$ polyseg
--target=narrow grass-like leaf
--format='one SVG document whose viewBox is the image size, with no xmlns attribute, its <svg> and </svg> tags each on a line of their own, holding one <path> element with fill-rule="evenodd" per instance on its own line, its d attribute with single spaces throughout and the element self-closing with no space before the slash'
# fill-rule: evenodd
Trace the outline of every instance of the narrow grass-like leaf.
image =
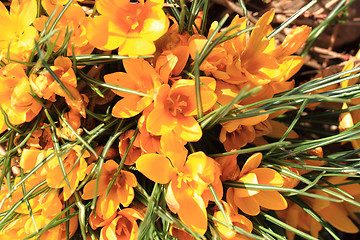
<svg viewBox="0 0 360 240">
<path fill-rule="evenodd" d="M 10 175 L 11 163 L 11 159 L 10 155 L 6 155 L 5 158 L 2 168 L 2 169 L 0 177 L 0 187 L 1 185 L 2 187 L 5 176 L 7 176 L 7 184 L 9 188 L 10 186 Z M 9 139 L 8 145 L 7 147 L 11 149 L 13 147 L 13 143 L 15 138 L 15 132 L 12 132 Z M 1 203 L 0 206 L 0 210 L 2 206 L 2 204 Z"/>
<path fill-rule="evenodd" d="M 86 222 L 86 218 L 85 216 L 86 210 L 84 205 L 81 201 L 81 197 L 80 197 L 78 192 L 75 191 L 74 194 L 76 206 L 78 207 L 79 215 L 79 222 L 81 233 L 83 240 L 85 240 L 87 239 L 86 232 L 86 227 L 84 227 L 88 224 Z"/>
<path fill-rule="evenodd" d="M 209 157 L 215 158 L 216 157 L 228 156 L 233 155 L 238 155 L 248 153 L 256 152 L 264 150 L 270 149 L 275 146 L 281 146 L 289 144 L 291 142 L 285 141 L 284 142 L 278 143 L 277 142 L 268 144 L 266 145 L 255 147 L 238 150 L 237 151 L 227 152 L 214 154 L 210 154 Z"/>
<path fill-rule="evenodd" d="M 298 111 L 298 112 L 294 119 L 283 135 L 277 142 L 283 142 L 290 133 L 300 118 L 306 107 L 308 102 L 308 99 L 306 99 L 303 103 Z M 273 148 L 269 150 L 271 151 L 269 151 L 264 155 L 263 159 L 264 159 L 276 149 L 276 147 Z"/>
<path fill-rule="evenodd" d="M 335 197 L 339 199 L 347 202 L 353 205 L 360 207 L 360 203 L 341 194 L 333 191 L 322 186 L 316 185 L 314 185 L 314 188 L 319 189 L 326 193 Z M 298 179 L 302 182 L 309 185 L 313 183 L 308 179 L 304 177 L 300 176 L 299 177 L 293 176 Z M 291 175 L 290 170 L 288 170 L 284 169 L 279 166 L 272 165 L 274 166 L 271 167 L 280 172 L 284 172 L 284 171 Z"/>
<path fill-rule="evenodd" d="M 180 18 L 181 13 L 177 8 L 177 6 L 176 6 L 178 2 L 177 2 L 173 0 L 166 0 L 167 3 L 171 5 L 173 5 L 173 7 L 170 7 L 171 11 L 172 11 L 173 15 L 178 23 L 180 24 L 181 23 Z M 166 11 L 167 10 L 165 7 L 164 11 Z M 182 6 L 180 5 L 179 5 L 180 7 Z"/>
<path fill-rule="evenodd" d="M 139 228 L 137 235 L 138 240 L 139 239 L 151 239 L 149 238 L 150 236 L 149 231 L 153 225 L 156 217 L 155 215 L 155 211 L 154 210 L 157 205 L 157 197 L 161 194 L 160 189 L 160 185 L 156 182 L 153 188 L 152 193 L 148 202 L 147 209 L 145 214 L 144 219 L 140 225 Z"/>
<path fill-rule="evenodd" d="M 203 111 L 201 95 L 200 84 L 200 79 L 199 60 L 199 56 L 196 52 L 196 55 L 194 63 L 194 67 L 195 85 L 195 93 L 196 99 L 197 117 L 198 119 L 202 117 L 203 117 Z"/>
<path fill-rule="evenodd" d="M 243 14 L 247 19 L 248 17 L 248 12 L 245 4 L 243 0 L 238 0 L 238 2 L 243 12 Z"/>
<path fill-rule="evenodd" d="M 223 214 L 224 218 L 225 219 L 227 224 L 231 225 L 231 221 L 230 220 L 226 214 L 225 209 L 221 202 L 217 196 L 215 191 L 211 183 L 210 185 L 209 183 L 208 187 L 212 195 L 215 202 L 215 203 L 221 212 Z"/>
<path fill-rule="evenodd" d="M 292 188 L 278 187 L 270 185 L 257 184 L 245 183 L 231 181 L 227 181 L 223 184 L 228 187 L 238 188 L 251 189 L 265 191 L 276 191 L 289 193 L 293 193 L 297 195 L 301 195 L 314 198 L 321 199 L 334 202 L 342 202 L 342 200 L 338 199 L 336 199 L 315 194 Z"/>
<path fill-rule="evenodd" d="M 271 33 L 266 37 L 270 39 L 276 35 L 290 24 L 301 15 L 310 8 L 317 3 L 317 0 L 313 0 L 300 9 L 294 14 L 290 17 L 278 27 L 271 32 Z"/>
<path fill-rule="evenodd" d="M 203 15 L 201 19 L 200 33 L 203 35 L 205 35 L 207 19 L 208 18 L 209 2 L 210 2 L 209 0 L 205 0 L 204 2 L 203 11 Z"/>
<path fill-rule="evenodd" d="M 181 9 L 179 17 L 179 33 L 181 34 L 183 31 L 185 27 L 185 20 L 186 12 L 187 8 L 184 0 L 180 0 L 180 5 Z"/>
<path fill-rule="evenodd" d="M 270 235 L 275 238 L 277 239 L 275 240 L 287 240 L 287 238 L 278 234 L 274 233 L 271 228 L 267 228 L 261 225 L 255 224 L 254 228 L 257 229 L 263 233 L 266 233 Z"/>
</svg>

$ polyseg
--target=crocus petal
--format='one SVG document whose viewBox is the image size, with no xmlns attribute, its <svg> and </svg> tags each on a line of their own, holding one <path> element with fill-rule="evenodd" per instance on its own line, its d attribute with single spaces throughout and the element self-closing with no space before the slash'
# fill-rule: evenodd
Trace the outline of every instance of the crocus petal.
<svg viewBox="0 0 360 240">
<path fill-rule="evenodd" d="M 176 127 L 177 123 L 177 119 L 173 116 L 167 111 L 166 112 L 164 108 L 157 108 L 152 111 L 148 116 L 146 122 L 146 130 L 155 135 L 162 135 L 172 130 Z"/>
<path fill-rule="evenodd" d="M 303 26 L 297 27 L 290 32 L 286 37 L 280 46 L 276 49 L 275 54 L 276 58 L 282 58 L 282 57 L 290 55 L 296 52 L 306 40 L 311 31 L 311 27 L 304 25 Z"/>
<path fill-rule="evenodd" d="M 98 197 L 96 208 L 96 214 L 99 214 L 101 217 L 106 219 L 111 217 L 117 210 L 120 204 L 117 194 L 117 193 L 116 189 L 112 189 L 105 198 L 105 194 L 102 195 Z"/>
<path fill-rule="evenodd" d="M 42 161 L 49 155 L 51 151 L 47 150 L 48 151 L 43 151 L 36 149 L 24 149 L 21 156 L 20 161 L 20 165 L 23 170 L 26 171 L 26 172 L 31 170 Z"/>
<path fill-rule="evenodd" d="M 235 235 L 236 237 L 236 232 L 230 228 L 215 221 L 215 224 L 217 229 L 220 233 L 224 237 L 227 239 L 234 239 Z M 223 214 L 219 211 L 216 211 L 214 214 L 214 216 L 215 218 L 220 220 L 221 221 L 226 222 L 226 219 L 225 219 Z"/>
<path fill-rule="evenodd" d="M 105 240 L 117 239 L 116 228 L 117 223 L 120 216 L 116 218 L 107 226 L 105 227 L 101 230 L 101 238 Z"/>
<path fill-rule="evenodd" d="M 320 214 L 322 217 L 332 225 L 338 229 L 344 232 L 351 233 L 356 233 L 359 231 L 355 224 L 353 223 L 347 215 L 345 208 L 339 204 L 331 203 L 330 206 L 321 211 Z"/>
<path fill-rule="evenodd" d="M 206 232 L 207 228 L 207 214 L 205 205 L 202 198 L 196 194 L 192 196 L 190 196 L 186 194 L 177 194 L 177 200 L 179 203 L 180 207 L 178 212 L 177 213 L 180 219 L 185 225 L 189 227 L 196 232 L 202 235 Z M 178 197 L 181 196 L 183 197 Z"/>
<path fill-rule="evenodd" d="M 94 197 L 96 184 L 96 180 L 90 180 L 85 186 L 83 190 L 83 193 L 82 198 L 85 200 L 91 199 Z M 97 196 L 104 194 L 106 190 L 107 186 L 109 182 L 106 179 L 106 177 L 100 177 L 99 179 L 99 183 L 98 187 Z"/>
<path fill-rule="evenodd" d="M 197 152 L 190 154 L 187 161 L 185 165 L 186 169 L 194 176 L 193 178 L 196 179 L 195 176 L 193 175 L 199 175 L 199 176 L 204 182 L 209 184 L 213 182 L 215 177 L 214 174 L 216 170 L 215 168 L 215 164 L 214 160 L 206 156 L 205 153 L 201 152 Z"/>
<path fill-rule="evenodd" d="M 108 74 L 104 76 L 104 81 L 108 84 L 110 84 L 121 87 L 126 89 L 137 90 L 140 88 L 139 84 L 136 77 L 134 77 L 130 74 L 122 72 L 113 72 L 115 73 Z M 123 92 L 112 90 L 114 92 L 118 95 L 124 97 L 134 95 L 132 94 Z"/>
<path fill-rule="evenodd" d="M 196 121 L 194 117 L 188 116 L 190 117 L 181 117 L 177 118 L 178 123 L 174 130 L 180 137 L 186 141 L 191 142 L 195 142 L 199 140 L 202 136 L 202 130 L 198 122 Z"/>
<path fill-rule="evenodd" d="M 249 197 L 242 198 L 235 195 L 234 197 L 234 201 L 236 205 L 240 210 L 249 215 L 254 216 L 258 215 L 260 211 L 260 207 L 258 203 L 253 196 Z"/>
<path fill-rule="evenodd" d="M 242 176 L 254 169 L 258 167 L 260 165 L 262 158 L 262 153 L 256 153 L 254 154 L 248 158 L 244 165 L 242 169 L 241 168 L 240 176 Z"/>
<path fill-rule="evenodd" d="M 35 0 L 28 0 L 26 1 L 15 1 L 11 2 L 10 13 L 10 15 L 14 15 L 18 17 L 19 21 L 20 26 L 18 27 L 22 27 L 29 26 L 33 22 L 36 17 L 37 11 L 37 5 Z"/>
<path fill-rule="evenodd" d="M 257 195 L 253 196 L 255 198 L 259 205 L 268 209 L 277 210 L 282 210 L 287 208 L 287 202 L 285 199 L 279 192 L 271 190 L 263 190 L 265 191 L 260 191 Z"/>
<path fill-rule="evenodd" d="M 187 149 L 184 147 L 185 143 L 178 139 L 178 137 L 172 132 L 170 132 L 163 135 L 162 136 L 160 141 L 162 150 L 165 155 L 171 160 L 172 165 L 178 169 L 182 169 L 185 163 L 187 157 L 187 153 L 188 153 Z"/>
<path fill-rule="evenodd" d="M 354 78 L 352 79 L 340 82 L 340 87 L 343 88 L 354 85 L 355 84 L 358 82 L 358 78 Z M 354 62 L 350 61 L 343 67 L 343 68 L 341 72 L 344 72 L 354 68 Z M 347 74 L 342 77 L 346 77 L 350 75 L 351 74 Z"/>
<path fill-rule="evenodd" d="M 136 168 L 143 174 L 148 178 L 155 182 L 162 184 L 167 184 L 176 173 L 176 172 L 168 158 L 167 159 L 164 155 L 149 153 L 151 154 L 145 154 L 139 157 L 137 161 L 136 162 Z"/>
<path fill-rule="evenodd" d="M 122 36 L 116 36 L 110 33 L 109 30 L 109 20 L 104 16 L 99 16 L 90 20 L 88 24 L 87 23 L 87 28 L 86 32 L 88 40 L 92 45 L 102 50 L 111 50 L 115 49 L 121 45 L 125 40 Z"/>
<path fill-rule="evenodd" d="M 279 173 L 272 169 L 268 168 L 256 168 L 258 169 L 254 169 L 250 172 L 256 174 L 257 178 L 259 184 L 267 185 L 271 185 L 279 187 L 283 186 L 284 182 L 283 178 L 282 177 Z"/>
<path fill-rule="evenodd" d="M 118 118 L 129 118 L 134 116 L 138 114 L 144 110 L 144 108 L 151 104 L 151 100 L 147 101 L 141 101 L 141 99 L 146 97 L 142 97 L 135 95 L 131 95 L 133 96 L 128 96 L 122 99 L 116 103 L 112 111 L 112 115 Z"/>
<path fill-rule="evenodd" d="M 281 68 L 279 68 L 282 74 L 283 75 L 281 79 L 279 79 L 281 82 L 281 84 L 285 83 L 285 82 L 281 80 L 286 80 L 290 78 L 300 70 L 300 69 L 303 65 L 305 61 L 306 60 L 302 57 L 298 56 L 286 56 L 279 61 L 280 67 Z"/>
<path fill-rule="evenodd" d="M 140 55 L 149 55 L 154 53 L 156 49 L 155 44 L 151 41 L 145 39 L 139 38 L 135 39 L 133 39 L 125 40 L 124 44 L 120 45 L 118 51 L 118 55 L 127 55 L 131 57 L 136 57 Z"/>
<path fill-rule="evenodd" d="M 234 193 L 237 197 L 247 197 L 252 196 L 258 193 L 260 191 L 256 190 L 249 189 L 243 188 L 235 188 Z M 251 172 L 241 177 L 238 181 L 242 183 L 258 184 L 258 180 L 256 174 Z"/>
<path fill-rule="evenodd" d="M 288 127 L 282 123 L 276 121 L 270 120 L 268 120 L 271 125 L 272 129 L 272 133 L 271 131 L 267 136 L 275 138 L 281 138 L 288 129 Z M 295 131 L 291 130 L 292 131 L 288 134 L 287 139 L 294 139 L 299 137 L 297 133 Z"/>
</svg>

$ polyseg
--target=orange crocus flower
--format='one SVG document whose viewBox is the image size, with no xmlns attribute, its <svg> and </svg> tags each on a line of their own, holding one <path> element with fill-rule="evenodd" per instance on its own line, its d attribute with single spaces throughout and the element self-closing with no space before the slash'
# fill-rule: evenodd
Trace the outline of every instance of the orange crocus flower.
<svg viewBox="0 0 360 240">
<path fill-rule="evenodd" d="M 200 126 L 194 117 L 197 113 L 195 87 L 195 81 L 193 80 L 180 79 L 174 83 L 171 87 L 169 85 L 165 84 L 160 87 L 156 96 L 154 104 L 154 108 L 149 114 L 146 121 L 146 127 L 149 132 L 155 135 L 162 135 L 168 132 L 173 131 L 182 139 L 186 141 L 198 141 L 202 135 L 202 131 Z M 200 77 L 200 79 L 206 86 L 201 86 L 200 90 L 202 101 L 203 111 L 208 111 L 215 103 L 217 98 L 214 92 L 215 79 L 207 77 Z"/>
<path fill-rule="evenodd" d="M 307 26 L 302 26 L 295 29 L 289 34 L 283 44 L 276 48 L 274 38 L 268 39 L 267 36 L 272 30 L 270 23 L 274 16 L 275 11 L 272 9 L 264 14 L 258 21 L 255 26 L 256 27 L 251 33 L 249 38 L 243 38 L 240 40 L 236 38 L 230 41 L 227 45 L 228 46 L 227 50 L 234 55 L 234 60 L 232 64 L 227 67 L 226 72 L 229 74 L 230 78 L 224 81 L 232 83 L 239 83 L 249 81 L 256 85 L 263 85 L 275 81 L 285 81 L 298 71 L 304 62 L 304 58 L 297 56 L 288 56 L 294 53 L 305 41 L 311 30 L 311 28 Z M 233 22 L 229 27 L 234 26 Z"/>
<path fill-rule="evenodd" d="M 18 218 L 11 222 L 4 228 L 0 232 L 0 238 L 5 240 L 18 239 L 24 239 L 30 235 L 35 233 L 40 229 L 44 227 L 52 221 L 63 209 L 63 205 L 60 197 L 57 192 L 53 193 L 46 193 L 36 197 L 36 208 L 32 208 L 33 219 L 28 213 Z M 65 239 L 66 233 L 65 223 L 62 224 L 50 229 L 42 234 L 39 238 L 40 240 L 53 239 Z M 69 233 L 70 237 L 74 235 L 78 225 L 76 217 L 74 217 L 69 220 Z M 34 220 L 37 226 L 35 228 Z M 74 209 L 69 212 L 73 213 Z"/>
<path fill-rule="evenodd" d="M 167 30 L 169 25 L 169 21 L 162 9 L 164 1 L 160 0 L 154 0 L 134 2 L 127 0 L 116 1 L 114 0 L 96 0 L 96 9 L 101 15 L 94 18 L 89 23 L 87 27 L 87 37 L 91 44 L 102 50 L 112 50 L 118 48 L 118 55 L 124 55 L 135 56 L 152 54 L 156 51 L 154 41 L 160 38 Z"/>
<path fill-rule="evenodd" d="M 24 1 L 11 1 L 10 13 L 1 1 L 0 4 L 0 55 L 3 60 L 7 58 L 9 54 L 10 59 L 19 60 L 25 62 L 27 62 L 31 52 L 34 47 L 34 40 L 37 38 L 38 34 L 37 30 L 31 25 L 35 19 L 37 14 L 37 5 L 36 0 L 28 0 Z"/>
<path fill-rule="evenodd" d="M 135 240 L 137 236 L 138 231 L 138 227 L 137 220 L 143 220 L 144 216 L 142 212 L 137 210 L 133 208 L 125 208 L 118 212 L 116 218 L 114 219 L 107 225 L 102 228 L 100 234 L 100 240 L 127 239 L 131 240 Z"/>
<path fill-rule="evenodd" d="M 229 188 L 227 192 L 227 200 L 229 204 L 233 207 L 237 207 L 245 213 L 254 216 L 260 213 L 260 206 L 267 208 L 267 209 L 278 210 L 287 209 L 287 203 L 285 199 L 278 191 L 272 190 L 258 190 L 242 188 Z M 262 153 L 256 153 L 249 157 L 241 170 L 240 175 L 237 181 L 241 183 L 246 183 L 268 185 L 279 187 L 283 186 L 284 181 L 280 174 L 274 170 L 269 168 L 257 168 L 260 164 L 262 157 Z"/>
<path fill-rule="evenodd" d="M 0 105 L 7 115 L 11 124 L 16 125 L 31 121 L 40 111 L 42 107 L 31 95 L 31 92 L 29 80 L 25 72 L 20 64 L 12 63 L 7 65 L 0 70 L 0 81 L 2 85 L 0 92 Z M 6 128 L 2 114 L 1 113 L 0 126 L 0 130 L 4 131 Z"/>
<path fill-rule="evenodd" d="M 276 48 L 274 38 L 267 39 L 267 35 L 272 31 L 270 24 L 274 16 L 275 11 L 272 9 L 266 13 L 259 19 L 249 37 L 246 33 L 218 45 L 209 55 L 204 61 L 200 67 L 207 75 L 211 74 L 215 77 L 229 83 L 236 84 L 250 82 L 255 85 L 265 85 L 274 82 L 283 82 L 287 80 L 299 70 L 305 60 L 301 57 L 297 56 L 288 56 L 295 52 L 305 41 L 311 30 L 309 26 L 301 26 L 296 28 L 289 34 L 281 45 Z M 196 53 L 201 51 L 207 40 L 202 36 L 194 36 L 190 43 L 190 54 L 194 60 Z M 238 26 L 227 34 L 231 34 L 246 29 L 246 19 L 235 16 L 228 28 Z M 211 26 L 209 34 L 217 27 L 218 23 L 214 22 Z"/>
<path fill-rule="evenodd" d="M 177 76 L 180 75 L 187 62 L 189 58 L 189 49 L 188 42 L 190 35 L 188 32 L 184 31 L 180 34 L 179 31 L 179 26 L 176 20 L 170 16 L 169 17 L 173 22 L 173 23 L 166 33 L 159 39 L 155 42 L 156 46 L 156 51 L 154 55 L 154 61 L 156 61 L 156 68 L 160 75 L 164 76 L 171 75 Z"/>
<path fill-rule="evenodd" d="M 66 102 L 71 109 L 78 113 L 83 117 L 86 117 L 85 108 L 87 104 L 88 100 L 86 96 L 78 91 L 77 86 L 77 81 L 75 73 L 72 67 L 72 63 L 70 59 L 66 57 L 61 56 L 56 58 L 54 62 L 54 66 L 50 67 L 68 91 L 67 93 L 63 89 L 55 79 L 47 72 L 38 76 L 33 76 L 31 79 L 31 86 L 34 91 L 38 96 L 42 97 L 51 101 L 56 101 L 55 94 L 65 98 Z"/>
<path fill-rule="evenodd" d="M 86 163 L 85 159 L 91 155 L 86 151 L 84 152 L 77 163 L 78 158 L 82 152 L 82 148 L 78 145 L 76 145 L 68 152 L 60 158 L 63 162 L 68 181 L 70 184 L 71 190 L 69 187 L 62 173 L 60 165 L 59 160 L 56 156 L 52 157 L 40 170 L 40 175 L 46 177 L 47 183 L 49 187 L 54 188 L 63 188 L 63 195 L 65 200 L 68 200 L 72 194 L 75 190 L 81 180 L 83 180 L 86 174 L 87 163 Z M 25 149 L 21 156 L 20 165 L 26 173 L 31 170 L 53 152 L 53 150 Z"/>
<path fill-rule="evenodd" d="M 99 197 L 96 204 L 96 215 L 105 220 L 111 217 L 117 210 L 121 203 L 125 207 L 129 206 L 132 201 L 134 197 L 134 192 L 133 188 L 137 186 L 137 181 L 135 175 L 130 172 L 126 171 L 121 171 L 114 184 L 107 196 L 105 196 L 106 190 L 112 178 L 118 167 L 118 164 L 112 160 L 107 160 L 102 167 L 102 171 L 99 177 L 99 186 L 97 194 Z M 94 179 L 87 183 L 84 188 L 82 198 L 86 200 L 93 198 L 95 193 L 96 179 Z"/>
<path fill-rule="evenodd" d="M 216 162 L 212 159 L 208 157 L 202 152 L 197 152 L 190 154 L 187 158 L 187 150 L 176 139 L 175 135 L 163 135 L 161 139 L 161 143 L 163 154 L 150 153 L 140 156 L 136 163 L 137 169 L 148 178 L 153 181 L 162 184 L 168 184 L 168 188 L 166 196 L 166 202 L 172 212 L 177 213 L 182 222 L 193 230 L 203 235 L 207 228 L 207 221 L 206 204 L 201 196 L 207 188 L 209 184 L 216 182 L 215 176 L 216 174 Z"/>
<path fill-rule="evenodd" d="M 105 82 L 110 84 L 119 86 L 127 89 L 134 90 L 148 95 L 142 96 L 136 95 L 129 93 L 114 91 L 115 93 L 123 98 L 114 105 L 112 112 L 112 116 L 120 118 L 127 118 L 132 117 L 140 113 L 147 107 L 152 104 L 155 95 L 158 87 L 161 85 L 163 80 L 149 63 L 143 59 L 132 59 L 128 60 L 124 60 L 123 62 L 126 73 L 122 72 L 117 72 L 105 75 L 104 78 Z"/>
</svg>

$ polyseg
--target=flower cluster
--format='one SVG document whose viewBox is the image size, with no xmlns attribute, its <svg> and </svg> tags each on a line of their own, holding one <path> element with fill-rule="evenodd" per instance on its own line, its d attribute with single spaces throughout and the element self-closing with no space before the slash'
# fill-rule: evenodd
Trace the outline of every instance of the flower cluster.
<svg viewBox="0 0 360 240">
<path fill-rule="evenodd" d="M 13 0 L 9 10 L 0 2 L 0 36 L 0 80 L 3 85 L 0 95 L 0 142 L 6 150 L 0 161 L 0 239 L 65 239 L 81 237 L 85 239 L 143 239 L 145 235 L 150 239 L 167 239 L 171 236 L 180 239 L 195 239 L 214 236 L 224 239 L 250 239 L 278 233 L 264 230 L 260 225 L 267 218 L 277 218 L 287 230 L 299 229 L 285 234 L 291 239 L 296 234 L 308 237 L 318 237 L 321 228 L 320 219 L 345 232 L 354 233 L 359 230 L 352 220 L 359 221 L 354 212 L 359 212 L 360 184 L 352 182 L 355 167 L 336 159 L 331 155 L 324 157 L 321 147 L 326 144 L 317 140 L 302 143 L 299 134 L 293 130 L 295 119 L 289 127 L 285 120 L 288 110 L 299 109 L 299 117 L 309 100 L 312 108 L 332 97 L 343 105 L 338 108 L 340 135 L 327 141 L 351 141 L 353 148 L 358 150 L 359 93 L 345 94 L 348 101 L 339 101 L 341 91 L 358 85 L 353 62 L 348 63 L 343 70 L 344 81 L 327 88 L 306 89 L 307 83 L 297 88 L 292 78 L 306 62 L 304 58 L 293 54 L 305 43 L 311 31 L 309 26 L 296 26 L 280 44 L 276 42 L 271 25 L 275 12 L 271 10 L 263 14 L 251 28 L 247 18 L 237 16 L 220 31 L 223 23 L 213 22 L 206 35 L 206 19 L 199 10 L 185 11 L 186 6 L 171 6 L 174 17 L 166 13 L 163 1 L 155 0 L 96 0 L 91 12 L 85 11 L 88 6 L 80 1 Z M 327 176 L 324 171 L 341 172 L 341 176 Z M 341 166 L 349 171 L 339 171 Z"/>
</svg>

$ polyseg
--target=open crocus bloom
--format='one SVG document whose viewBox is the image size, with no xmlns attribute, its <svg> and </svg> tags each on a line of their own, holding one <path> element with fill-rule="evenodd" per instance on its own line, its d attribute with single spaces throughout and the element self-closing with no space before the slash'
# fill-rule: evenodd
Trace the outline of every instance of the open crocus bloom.
<svg viewBox="0 0 360 240">
<path fill-rule="evenodd" d="M 106 225 L 101 230 L 100 236 L 100 240 L 126 239 L 135 240 L 138 232 L 138 225 L 136 221 L 139 219 L 143 221 L 143 213 L 133 208 L 125 208 L 117 213 L 116 218 Z"/>
<path fill-rule="evenodd" d="M 112 112 L 112 116 L 120 118 L 127 118 L 132 117 L 140 113 L 147 107 L 152 104 L 155 95 L 158 87 L 162 84 L 162 80 L 155 70 L 148 62 L 143 59 L 131 59 L 129 60 L 124 60 L 123 62 L 126 73 L 122 72 L 117 72 L 105 75 L 104 79 L 106 83 L 133 90 L 144 93 L 144 96 L 137 95 L 118 91 L 114 91 L 115 93 L 123 98 L 114 105 Z"/>
<path fill-rule="evenodd" d="M 202 131 L 200 126 L 194 117 L 197 113 L 195 87 L 195 81 L 193 80 L 180 79 L 174 83 L 171 87 L 169 85 L 165 84 L 160 87 L 156 96 L 154 104 L 154 108 L 148 115 L 146 123 L 146 127 L 149 132 L 155 135 L 162 135 L 168 132 L 173 131 L 182 139 L 186 141 L 198 141 L 202 135 Z M 203 111 L 209 110 L 215 103 L 217 98 L 214 92 L 215 83 L 215 79 L 207 77 L 200 77 L 200 80 L 207 86 L 201 86 L 200 89 Z"/>
<path fill-rule="evenodd" d="M 246 214 L 256 216 L 260 211 L 260 206 L 268 209 L 277 210 L 287 209 L 287 203 L 285 199 L 278 191 L 272 190 L 257 190 L 242 188 L 229 188 L 227 192 L 227 199 L 228 203 L 234 207 L 236 206 Z M 284 182 L 283 178 L 279 173 L 272 169 L 268 168 L 257 168 L 260 164 L 262 157 L 262 153 L 255 153 L 246 161 L 241 171 L 237 182 L 254 184 L 269 185 L 278 187 L 282 187 Z"/>
<path fill-rule="evenodd" d="M 106 219 L 110 218 L 117 210 L 121 203 L 124 207 L 128 207 L 133 200 L 134 196 L 134 192 L 133 187 L 136 187 L 137 181 L 135 175 L 130 172 L 126 171 L 121 171 L 114 184 L 106 197 L 106 190 L 112 178 L 118 167 L 118 165 L 114 160 L 109 160 L 104 163 L 100 177 L 99 182 L 97 196 L 100 196 L 97 201 L 96 208 L 96 214 L 100 216 L 101 218 Z M 89 181 L 85 186 L 82 198 L 86 200 L 93 198 L 95 193 L 96 179 Z"/>
<path fill-rule="evenodd" d="M 5 60 L 9 54 L 10 59 L 18 60 L 26 62 L 27 61 L 34 46 L 34 40 L 37 38 L 38 34 L 35 28 L 31 25 L 35 19 L 37 14 L 37 5 L 36 0 L 28 0 L 24 1 L 11 1 L 10 13 L 1 1 L 0 4 L 0 20 L 1 18 L 0 27 L 0 56 Z"/>
<path fill-rule="evenodd" d="M 11 124 L 16 125 L 31 121 L 40 111 L 42 107 L 31 95 L 31 90 L 29 80 L 25 72 L 20 64 L 15 63 L 11 63 L 0 69 L 0 80 L 1 84 L 0 97 L 0 106 L 5 112 Z M 6 130 L 6 126 L 2 115 L 1 113 L 0 122 L 0 132 Z"/>
<path fill-rule="evenodd" d="M 118 54 L 131 56 L 148 55 L 154 53 L 156 49 L 154 41 L 160 38 L 167 30 L 169 25 L 169 21 L 162 9 L 163 5 L 163 0 L 153 0 L 134 2 L 127 0 L 122 0 L 118 1 L 112 0 L 96 0 L 96 9 L 101 15 L 92 19 L 87 26 L 87 36 L 90 43 L 101 50 L 112 50 L 118 48 Z"/>
<path fill-rule="evenodd" d="M 172 211 L 177 213 L 182 222 L 195 231 L 201 234 L 205 234 L 207 227 L 207 219 L 206 204 L 201 196 L 208 186 L 216 181 L 216 162 L 212 159 L 208 157 L 202 152 L 197 152 L 190 154 L 187 158 L 187 151 L 176 139 L 175 135 L 163 135 L 161 139 L 161 144 L 164 154 L 159 154 L 151 153 L 140 156 L 136 163 L 137 169 L 148 178 L 155 182 L 163 184 L 169 184 L 166 197 L 167 204 Z"/>
</svg>

